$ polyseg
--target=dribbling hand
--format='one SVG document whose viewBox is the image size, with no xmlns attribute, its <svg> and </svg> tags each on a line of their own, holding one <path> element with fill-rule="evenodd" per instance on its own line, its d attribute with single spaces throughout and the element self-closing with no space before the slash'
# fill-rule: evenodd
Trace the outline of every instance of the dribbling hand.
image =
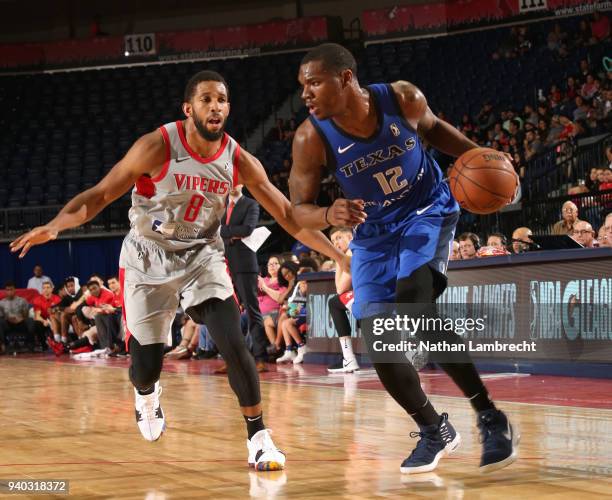
<svg viewBox="0 0 612 500">
<path fill-rule="evenodd" d="M 19 237 L 10 244 L 10 249 L 13 254 L 20 251 L 19 258 L 23 258 L 25 256 L 32 246 L 43 244 L 49 241 L 57 239 L 58 231 L 52 229 L 47 226 L 39 226 L 24 234 Z"/>
<path fill-rule="evenodd" d="M 364 207 L 364 201 L 359 199 L 355 200 L 351 200 L 339 198 L 335 200 L 333 204 L 326 209 L 326 222 L 333 226 L 354 227 L 364 222 L 367 216 L 367 214 L 363 211 Z"/>
</svg>

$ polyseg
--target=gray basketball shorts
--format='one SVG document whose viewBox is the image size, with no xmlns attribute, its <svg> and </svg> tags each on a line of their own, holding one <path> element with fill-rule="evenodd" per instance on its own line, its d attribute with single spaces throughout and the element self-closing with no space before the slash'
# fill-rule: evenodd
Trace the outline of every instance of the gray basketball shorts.
<svg viewBox="0 0 612 500">
<path fill-rule="evenodd" d="M 171 251 L 164 249 L 151 240 L 136 235 L 130 232 L 123 241 L 120 257 L 120 278 L 122 282 L 124 302 L 123 310 L 126 336 L 133 335 L 140 344 L 166 343 L 179 304 L 184 310 L 212 298 L 225 299 L 233 295 L 234 291 L 223 252 L 223 245 L 200 245 L 185 250 Z"/>
</svg>

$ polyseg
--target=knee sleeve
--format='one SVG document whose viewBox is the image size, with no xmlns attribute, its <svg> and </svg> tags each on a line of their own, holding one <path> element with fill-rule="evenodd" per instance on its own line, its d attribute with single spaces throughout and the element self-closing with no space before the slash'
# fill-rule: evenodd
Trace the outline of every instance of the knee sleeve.
<svg viewBox="0 0 612 500">
<path fill-rule="evenodd" d="M 133 385 L 139 390 L 145 390 L 150 388 L 159 380 L 163 364 L 164 348 L 164 343 L 159 343 L 151 344 L 142 346 L 132 335 L 129 340 L 129 349 L 131 360 L 129 372 L 130 379 Z"/>
</svg>

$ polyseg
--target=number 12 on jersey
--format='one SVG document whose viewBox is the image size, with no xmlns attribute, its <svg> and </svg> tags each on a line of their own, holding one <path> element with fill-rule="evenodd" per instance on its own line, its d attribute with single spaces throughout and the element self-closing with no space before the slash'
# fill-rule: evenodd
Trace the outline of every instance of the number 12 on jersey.
<svg viewBox="0 0 612 500">
<path fill-rule="evenodd" d="M 404 188 L 408 185 L 408 181 L 406 179 L 402 179 L 399 183 L 398 179 L 403 173 L 401 166 L 397 166 L 389 169 L 384 172 L 379 172 L 373 175 L 380 185 L 385 195 L 388 195 Z"/>
</svg>

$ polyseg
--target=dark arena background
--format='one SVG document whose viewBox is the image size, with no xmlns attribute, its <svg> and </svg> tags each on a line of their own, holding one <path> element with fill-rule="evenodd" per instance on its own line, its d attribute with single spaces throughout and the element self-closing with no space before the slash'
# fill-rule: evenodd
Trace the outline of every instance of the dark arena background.
<svg viewBox="0 0 612 500">
<path fill-rule="evenodd" d="M 390 0 L 76 1 L 0 1 L 0 498 L 52 497 L 145 499 L 224 498 L 443 498 L 447 499 L 612 498 L 612 2 L 580 0 Z M 184 89 L 191 76 L 203 70 L 217 71 L 226 79 L 231 109 L 224 131 L 260 161 L 271 183 L 288 198 L 295 131 L 309 118 L 297 73 L 308 50 L 327 42 L 341 44 L 355 56 L 360 87 L 383 82 L 410 81 L 422 91 L 432 112 L 477 144 L 512 156 L 522 195 L 496 213 L 478 215 L 462 209 L 450 250 L 447 289 L 437 302 L 442 315 L 486 320 L 486 329 L 461 334 L 494 402 L 508 417 L 521 443 L 515 463 L 487 475 L 479 471 L 482 443 L 487 437 L 463 393 L 430 357 L 413 362 L 432 404 L 461 433 L 462 445 L 433 470 L 405 474 L 398 467 L 425 434 L 385 390 L 372 363 L 360 325 L 337 296 L 334 261 L 294 240 L 261 205 L 254 218 L 238 222 L 231 194 L 220 224 L 227 260 L 241 308 L 242 331 L 259 373 L 264 420 L 287 459 L 283 471 L 248 468 L 244 424 L 227 375 L 228 368 L 205 324 L 198 324 L 179 308 L 168 331 L 162 375 L 165 433 L 157 442 L 143 440 L 133 418 L 142 419 L 143 410 L 130 382 L 123 281 L 118 259 L 131 221 L 132 187 L 92 219 L 19 256 L 9 245 L 23 234 L 52 220 L 73 197 L 95 186 L 143 135 L 184 119 Z M 327 207 L 345 195 L 332 170 L 323 171 L 316 205 Z M 455 160 L 424 140 L 423 147 L 446 178 Z M 350 230 L 327 235 L 342 253 L 353 234 Z M 230 254 L 237 245 L 257 261 L 255 269 L 238 267 L 249 259 Z M 197 159 L 180 124 L 176 126 L 188 156 L 172 163 Z M 337 304 L 351 335 L 338 338 Z M 249 250 L 245 237 L 270 233 Z M 133 199 L 143 199 L 141 177 Z"/>
</svg>

